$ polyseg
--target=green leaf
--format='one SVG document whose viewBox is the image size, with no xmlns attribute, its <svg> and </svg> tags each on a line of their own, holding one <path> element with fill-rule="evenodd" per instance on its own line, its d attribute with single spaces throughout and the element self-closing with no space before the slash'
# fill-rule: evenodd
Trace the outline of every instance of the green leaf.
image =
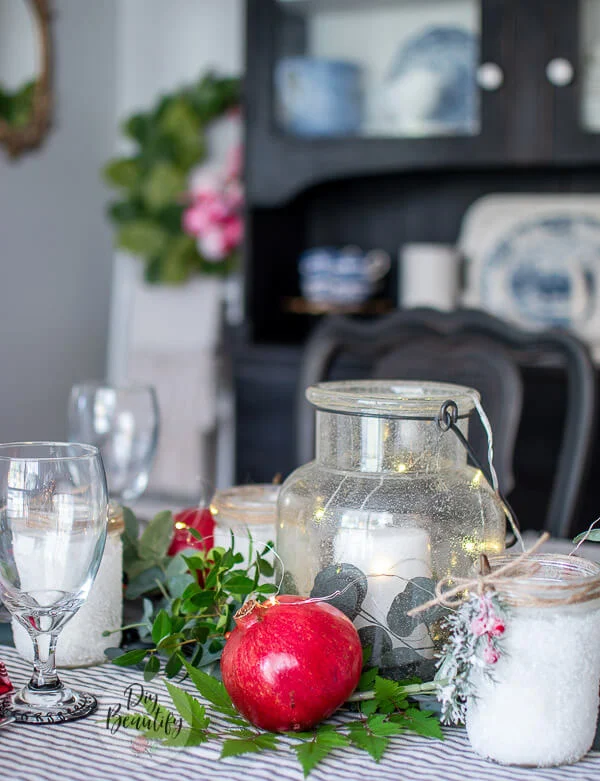
<svg viewBox="0 0 600 781">
<path fill-rule="evenodd" d="M 169 659 L 165 667 L 165 674 L 168 678 L 172 678 L 176 676 L 180 671 L 183 665 L 183 661 L 179 653 L 175 652 Z"/>
<path fill-rule="evenodd" d="M 385 714 L 373 714 L 367 720 L 368 728 L 372 734 L 381 737 L 389 737 L 401 734 L 404 730 L 400 725 L 389 720 Z"/>
<path fill-rule="evenodd" d="M 196 245 L 196 241 L 191 236 L 185 235 L 181 235 L 171 239 L 164 252 L 164 256 L 162 260 L 161 279 L 164 283 L 176 284 L 184 281 L 189 275 L 197 262 L 198 256 Z"/>
<path fill-rule="evenodd" d="M 600 542 L 600 529 L 594 529 L 588 532 L 584 532 L 578 535 L 574 538 L 573 543 L 576 544 L 582 540 L 585 539 L 586 542 Z"/>
<path fill-rule="evenodd" d="M 329 754 L 334 750 L 338 748 L 344 748 L 350 744 L 349 738 L 339 733 L 329 730 L 318 732 L 312 740 L 293 746 L 306 778 L 315 767 Z"/>
<path fill-rule="evenodd" d="M 126 250 L 136 255 L 152 257 L 150 256 L 160 255 L 164 250 L 168 240 L 168 234 L 160 227 L 150 220 L 141 219 L 126 223 L 118 231 L 116 238 L 116 243 L 119 248 Z"/>
<path fill-rule="evenodd" d="M 148 659 L 145 666 L 144 671 L 144 680 L 148 682 L 152 680 L 160 671 L 160 661 L 158 657 L 153 653 Z"/>
<path fill-rule="evenodd" d="M 177 234 L 181 233 L 183 216 L 186 206 L 184 203 L 170 203 L 155 214 L 155 217 L 161 227 L 171 234 Z M 192 533 L 191 528 L 189 533 Z"/>
<path fill-rule="evenodd" d="M 121 158 L 110 161 L 104 168 L 103 175 L 107 183 L 115 187 L 124 188 L 128 190 L 133 190 L 139 183 L 141 175 L 141 167 L 139 159 L 127 158 Z"/>
<path fill-rule="evenodd" d="M 179 553 L 178 555 L 171 557 L 166 569 L 166 574 L 169 579 L 176 576 L 181 575 L 187 573 L 188 567 L 182 556 Z"/>
<path fill-rule="evenodd" d="M 442 740 L 444 739 L 443 733 L 437 715 L 431 711 L 421 710 L 416 707 L 412 707 L 405 711 L 391 716 L 388 720 L 400 725 L 406 730 L 411 731 L 426 737 L 436 738 Z"/>
<path fill-rule="evenodd" d="M 205 707 L 196 699 L 179 687 L 165 681 L 166 686 L 177 710 L 182 717 L 192 728 L 200 730 L 206 729 L 209 723 L 206 713 Z"/>
<path fill-rule="evenodd" d="M 151 131 L 153 122 L 150 114 L 141 113 L 133 115 L 126 121 L 122 125 L 122 129 L 125 135 L 142 145 L 146 142 Z"/>
<path fill-rule="evenodd" d="M 274 594 L 279 591 L 278 587 L 273 584 L 262 584 L 256 588 L 256 593 L 264 595 Z"/>
<path fill-rule="evenodd" d="M 240 575 L 236 575 L 226 580 L 226 587 L 231 593 L 240 595 L 241 596 L 251 593 L 255 587 L 254 581 L 246 576 Z"/>
<path fill-rule="evenodd" d="M 274 568 L 268 561 L 263 558 L 259 558 L 258 563 L 260 574 L 266 577 L 272 577 L 274 574 Z"/>
<path fill-rule="evenodd" d="M 390 742 L 388 737 L 380 737 L 373 734 L 363 722 L 352 722 L 348 727 L 350 740 L 353 744 L 369 753 L 378 763 Z"/>
<path fill-rule="evenodd" d="M 203 552 L 198 552 L 192 555 L 180 554 L 190 571 L 204 570 L 208 565 L 206 556 L 201 553 Z M 198 585 L 197 591 L 201 590 L 201 587 Z M 185 596 L 191 596 L 191 592 Z"/>
<path fill-rule="evenodd" d="M 157 644 L 165 637 L 171 633 L 171 619 L 165 610 L 161 608 L 154 621 L 152 631 L 152 638 L 154 643 Z"/>
<path fill-rule="evenodd" d="M 122 509 L 124 525 L 125 526 L 124 533 L 128 540 L 136 544 L 139 536 L 139 523 L 137 517 L 130 508 L 123 506 Z"/>
<path fill-rule="evenodd" d="M 156 211 L 164 207 L 186 191 L 186 177 L 184 172 L 173 164 L 166 161 L 161 161 L 156 163 L 145 179 L 141 187 L 141 193 L 143 201 L 150 210 Z"/>
<path fill-rule="evenodd" d="M 375 680 L 377 678 L 378 670 L 377 668 L 372 668 L 363 672 L 361 676 L 357 687 L 357 691 L 368 691 L 374 688 Z"/>
<path fill-rule="evenodd" d="M 256 737 L 241 739 L 228 739 L 224 742 L 220 757 L 222 759 L 247 753 L 256 753 L 265 750 L 275 750 L 277 745 L 278 736 L 271 733 L 257 734 Z"/>
<path fill-rule="evenodd" d="M 407 703 L 407 698 L 402 689 L 402 685 L 394 681 L 377 676 L 374 683 L 375 699 L 380 709 L 391 713 L 393 710 L 406 708 Z"/>
<path fill-rule="evenodd" d="M 131 198 L 128 200 L 116 201 L 108 205 L 108 217 L 115 223 L 119 225 L 141 219 L 145 216 L 145 210 L 143 204 L 137 199 Z"/>
<path fill-rule="evenodd" d="M 368 716 L 374 713 L 378 710 L 378 704 L 375 699 L 371 699 L 373 700 L 368 700 L 361 702 L 360 707 L 361 713 L 366 716 Z"/>
<path fill-rule="evenodd" d="M 216 595 L 214 591 L 204 591 L 195 595 L 190 598 L 191 603 L 197 608 L 200 609 L 208 608 L 214 606 L 215 602 Z"/>
<path fill-rule="evenodd" d="M 174 530 L 172 513 L 169 511 L 163 511 L 154 516 L 142 534 L 139 544 L 140 557 L 154 562 L 165 557 L 173 536 Z"/>
<path fill-rule="evenodd" d="M 214 705 L 217 709 L 230 715 L 236 715 L 236 711 L 233 706 L 230 698 L 223 684 L 211 676 L 192 666 L 188 662 L 184 662 L 187 671 L 196 688 L 202 696 Z"/>
<path fill-rule="evenodd" d="M 157 581 L 161 583 L 165 581 L 165 576 L 162 570 L 157 566 L 148 567 L 148 562 L 144 560 L 140 560 L 135 564 L 131 565 L 128 570 L 128 574 L 130 580 L 126 588 L 126 595 L 127 599 L 136 599 L 140 596 L 147 593 L 151 593 L 157 590 Z"/>
<path fill-rule="evenodd" d="M 119 656 L 112 659 L 112 663 L 121 666 L 128 666 L 138 664 L 143 661 L 147 653 L 147 649 L 134 649 Z"/>
<path fill-rule="evenodd" d="M 169 135 L 173 142 L 174 146 L 176 161 L 182 168 L 187 169 L 202 159 L 205 153 L 204 139 L 201 132 L 199 119 L 193 109 L 183 97 L 179 97 L 171 102 L 162 113 L 158 125 L 160 131 Z"/>
<path fill-rule="evenodd" d="M 169 736 L 160 742 L 162 746 L 173 747 L 186 747 L 198 745 L 207 741 L 208 737 L 206 731 L 194 729 L 187 729 L 183 728 L 177 736 Z"/>
<path fill-rule="evenodd" d="M 184 574 L 168 577 L 168 588 L 172 597 L 181 597 L 192 580 L 192 576 L 185 572 Z"/>
<path fill-rule="evenodd" d="M 175 632 L 174 633 L 163 636 L 160 641 L 156 644 L 158 649 L 167 653 L 172 653 L 176 651 L 186 639 L 182 632 Z"/>
</svg>

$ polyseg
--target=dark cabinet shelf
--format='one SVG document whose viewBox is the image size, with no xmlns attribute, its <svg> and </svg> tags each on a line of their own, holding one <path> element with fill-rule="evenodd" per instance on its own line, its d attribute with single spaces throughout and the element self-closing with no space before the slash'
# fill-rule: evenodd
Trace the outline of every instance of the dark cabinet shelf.
<svg viewBox="0 0 600 781">
<path fill-rule="evenodd" d="M 576 166 L 600 161 L 600 133 L 587 132 L 580 123 L 583 79 L 578 66 L 580 58 L 580 2 L 566 3 L 562 0 L 481 0 L 480 62 L 499 65 L 504 82 L 494 91 L 479 90 L 480 132 L 472 136 L 448 135 L 420 137 L 393 137 L 301 138 L 285 133 L 275 121 L 273 74 L 281 40 L 294 42 L 287 47 L 302 48 L 307 36 L 302 15 L 286 13 L 287 9 L 316 7 L 316 3 L 282 3 L 277 0 L 248 0 L 247 154 L 249 164 L 247 174 L 248 197 L 254 206 L 271 207 L 286 203 L 305 190 L 323 182 L 354 177 L 418 171 L 481 169 L 511 166 L 518 168 L 547 165 Z M 552 84 L 546 72 L 549 61 L 560 57 L 575 65 L 573 81 L 560 87 Z M 287 31 L 292 16 L 293 32 Z"/>
<path fill-rule="evenodd" d="M 393 309 L 393 303 L 388 299 L 371 299 L 361 304 L 339 305 L 334 303 L 320 302 L 312 302 L 302 297 L 287 297 L 283 299 L 283 310 L 294 314 L 307 315 L 346 314 L 361 314 L 370 315 L 383 314 Z"/>
</svg>

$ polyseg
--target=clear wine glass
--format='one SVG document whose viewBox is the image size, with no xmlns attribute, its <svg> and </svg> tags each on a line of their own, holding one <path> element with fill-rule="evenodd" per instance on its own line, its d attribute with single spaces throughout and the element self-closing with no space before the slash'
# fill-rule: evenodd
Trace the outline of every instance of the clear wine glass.
<svg viewBox="0 0 600 781">
<path fill-rule="evenodd" d="M 129 503 L 138 498 L 146 489 L 157 445 L 159 416 L 157 397 L 153 387 L 140 385 L 116 387 L 99 383 L 88 382 L 72 387 L 68 407 L 68 438 L 72 441 L 92 444 L 100 450 L 106 471 L 110 500 L 118 504 Z"/>
<path fill-rule="evenodd" d="M 90 694 L 72 690 L 60 682 L 55 665 L 55 648 L 60 631 L 86 600 L 102 557 L 107 529 L 107 486 L 101 455 L 96 447 L 70 443 L 31 442 L 0 445 L 0 596 L 11 614 L 29 632 L 34 648 L 33 674 L 30 682 L 13 697 L 13 714 L 18 722 L 51 723 L 74 720 L 92 713 L 97 707 L 96 698 Z"/>
</svg>

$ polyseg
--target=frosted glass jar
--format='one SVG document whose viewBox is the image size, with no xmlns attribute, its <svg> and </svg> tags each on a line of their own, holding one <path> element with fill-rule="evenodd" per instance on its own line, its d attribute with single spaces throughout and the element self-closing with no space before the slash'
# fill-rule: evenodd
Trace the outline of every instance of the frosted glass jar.
<svg viewBox="0 0 600 781">
<path fill-rule="evenodd" d="M 406 612 L 431 597 L 437 578 L 469 575 L 474 559 L 482 552 L 497 553 L 504 549 L 505 518 L 501 503 L 478 470 L 467 465 L 467 453 L 454 432 L 440 428 L 436 419 L 444 402 L 452 399 L 458 407 L 458 428 L 467 437 L 469 417 L 479 397 L 475 390 L 451 384 L 390 381 L 325 382 L 307 389 L 307 397 L 317 408 L 316 459 L 293 472 L 282 486 L 278 504 L 277 550 L 284 567 L 283 592 L 324 596 L 344 591 L 330 601 L 354 620 L 364 645 L 372 646 L 372 660 L 388 678 L 402 679 L 415 674 L 429 680 L 435 672 L 433 653 L 442 647 L 441 611 L 434 609 L 411 619 Z"/>
<path fill-rule="evenodd" d="M 478 753 L 503 764 L 543 767 L 573 763 L 583 757 L 591 747 L 595 736 L 599 704 L 600 666 L 600 565 L 582 558 L 547 554 L 532 557 L 540 568 L 526 580 L 518 579 L 519 592 L 499 592 L 510 607 L 499 661 L 493 666 L 492 677 L 480 675 L 474 680 L 476 697 L 468 700 L 466 725 L 472 747 Z M 590 596 L 571 605 L 566 602 L 591 585 Z M 492 559 L 492 569 L 511 561 L 509 556 Z M 532 600 L 561 602 L 544 606 L 523 606 Z"/>
<path fill-rule="evenodd" d="M 106 662 L 105 649 L 118 646 L 121 641 L 121 632 L 116 632 L 107 637 L 102 636 L 105 630 L 113 632 L 122 626 L 123 608 L 123 550 L 121 534 L 124 530 L 123 511 L 118 505 L 110 504 L 109 510 L 108 533 L 101 563 L 87 599 L 82 606 L 66 624 L 59 635 L 56 650 L 56 659 L 57 667 L 67 668 L 96 665 Z M 33 661 L 33 649 L 31 639 L 27 631 L 13 618 L 12 629 L 15 646 L 20 655 L 29 661 Z"/>
<path fill-rule="evenodd" d="M 215 521 L 214 546 L 229 548 L 231 544 L 231 533 L 233 532 L 235 540 L 235 549 L 243 554 L 247 562 L 251 539 L 253 547 L 262 550 L 268 541 L 274 543 L 276 532 L 276 508 L 280 486 L 273 484 L 257 484 L 251 485 L 236 486 L 217 492 L 211 500 L 210 509 Z M 272 555 L 268 558 L 272 562 Z"/>
</svg>

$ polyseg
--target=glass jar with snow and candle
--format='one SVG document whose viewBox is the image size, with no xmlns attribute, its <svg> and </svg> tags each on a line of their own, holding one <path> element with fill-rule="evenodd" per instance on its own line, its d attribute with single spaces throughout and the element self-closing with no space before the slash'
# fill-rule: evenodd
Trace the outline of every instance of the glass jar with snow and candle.
<svg viewBox="0 0 600 781">
<path fill-rule="evenodd" d="M 217 492 L 211 500 L 210 509 L 215 521 L 214 546 L 228 549 L 231 544 L 231 536 L 233 532 L 236 551 L 243 554 L 246 562 L 249 558 L 251 545 L 262 552 L 267 542 L 275 542 L 277 502 L 280 486 L 274 483 L 236 486 Z M 272 562 L 272 553 L 265 557 Z"/>
<path fill-rule="evenodd" d="M 460 385 L 395 381 L 325 382 L 307 389 L 307 398 L 317 409 L 316 459 L 293 472 L 282 486 L 278 504 L 277 550 L 284 570 L 283 592 L 322 597 L 334 595 L 330 600 L 355 622 L 364 645 L 372 648 L 371 662 L 387 677 L 399 680 L 415 675 L 430 680 L 435 672 L 434 652 L 443 644 L 442 609 L 435 608 L 412 618 L 406 612 L 430 599 L 438 578 L 467 575 L 479 553 L 499 553 L 505 548 L 505 513 L 501 501 L 478 469 L 467 465 L 467 453 L 457 434 L 439 423 L 441 405 L 452 399 L 456 406 L 456 428 L 467 438 L 469 417 L 480 404 L 478 392 Z"/>
<path fill-rule="evenodd" d="M 467 701 L 466 724 L 471 745 L 477 753 L 503 764 L 543 767 L 573 763 L 585 755 L 593 743 L 598 715 L 600 676 L 600 567 L 597 563 L 575 556 L 540 554 L 530 557 L 511 577 L 512 584 L 498 589 L 498 596 L 506 607 L 505 624 L 499 656 L 488 675 L 480 668 L 471 682 L 474 694 Z M 491 560 L 492 572 L 511 561 L 512 556 L 504 555 Z"/>
<path fill-rule="evenodd" d="M 96 665 L 106 662 L 105 649 L 119 645 L 121 641 L 121 634 L 118 630 L 122 626 L 123 604 L 123 559 L 122 533 L 124 529 L 123 511 L 121 507 L 112 503 L 109 506 L 109 515 L 106 541 L 101 563 L 87 599 L 62 630 L 59 636 L 56 651 L 57 667 L 65 668 Z M 14 618 L 12 628 L 15 647 L 22 656 L 30 661 L 34 660 L 31 640 L 27 632 Z M 103 631 L 111 631 L 110 636 L 103 636 Z"/>
</svg>

